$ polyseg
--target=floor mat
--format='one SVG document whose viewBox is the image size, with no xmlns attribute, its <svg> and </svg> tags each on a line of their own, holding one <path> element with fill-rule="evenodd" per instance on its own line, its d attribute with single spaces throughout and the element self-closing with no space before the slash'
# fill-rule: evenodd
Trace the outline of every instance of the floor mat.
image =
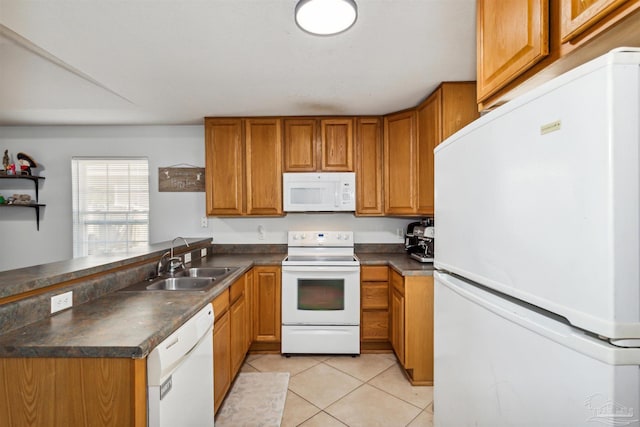
<svg viewBox="0 0 640 427">
<path fill-rule="evenodd" d="M 215 427 L 237 427 L 241 426 L 262 427 L 280 426 L 286 398 L 289 379 L 289 373 L 275 372 L 268 373 L 239 373 L 233 385 L 217 414 L 215 420 Z"/>
</svg>

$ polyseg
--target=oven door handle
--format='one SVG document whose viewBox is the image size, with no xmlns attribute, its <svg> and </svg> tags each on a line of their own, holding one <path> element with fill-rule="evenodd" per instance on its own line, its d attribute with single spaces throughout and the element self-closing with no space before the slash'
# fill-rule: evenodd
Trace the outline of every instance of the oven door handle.
<svg viewBox="0 0 640 427">
<path fill-rule="evenodd" d="M 301 272 L 319 272 L 323 271 L 332 272 L 355 272 L 360 271 L 360 266 L 282 266 L 282 271 Z"/>
</svg>

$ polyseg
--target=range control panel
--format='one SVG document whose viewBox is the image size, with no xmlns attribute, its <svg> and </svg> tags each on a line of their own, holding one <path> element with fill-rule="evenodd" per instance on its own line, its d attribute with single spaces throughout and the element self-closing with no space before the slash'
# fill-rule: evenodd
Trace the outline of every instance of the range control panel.
<svg viewBox="0 0 640 427">
<path fill-rule="evenodd" d="M 288 246 L 354 246 L 354 237 L 352 231 L 288 231 Z"/>
</svg>

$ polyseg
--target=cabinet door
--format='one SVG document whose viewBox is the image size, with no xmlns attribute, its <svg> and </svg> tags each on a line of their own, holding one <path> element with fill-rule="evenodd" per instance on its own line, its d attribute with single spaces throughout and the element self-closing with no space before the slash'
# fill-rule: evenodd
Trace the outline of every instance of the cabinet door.
<svg viewBox="0 0 640 427">
<path fill-rule="evenodd" d="M 281 278 L 280 267 L 274 266 L 261 266 L 254 268 L 254 341 L 259 342 L 270 342 L 279 343 L 281 340 Z"/>
<path fill-rule="evenodd" d="M 229 313 L 228 311 L 215 322 L 213 334 L 214 368 L 214 411 L 217 411 L 223 400 L 231 384 L 231 373 L 230 330 Z"/>
<path fill-rule="evenodd" d="M 232 303 L 229 311 L 230 317 L 230 355 L 231 377 L 234 377 L 239 370 L 246 354 L 246 340 L 247 306 L 244 291 L 244 280 L 236 283 L 243 288 L 242 293 L 235 302 Z"/>
<path fill-rule="evenodd" d="M 247 353 L 251 345 L 253 338 L 253 301 L 254 297 L 253 290 L 253 269 L 245 273 L 245 296 L 247 309 L 246 311 L 245 334 L 246 340 L 244 350 L 245 354 Z"/>
<path fill-rule="evenodd" d="M 441 135 L 440 139 L 436 141 L 436 146 L 441 142 L 479 117 L 479 114 L 476 101 L 476 91 L 477 86 L 475 81 L 467 82 L 446 82 L 442 83 L 440 89 L 442 94 L 441 107 Z"/>
<path fill-rule="evenodd" d="M 549 0 L 512 0 L 508 1 L 478 0 L 477 5 L 477 56 L 478 102 L 483 101 L 549 54 L 549 29 L 548 20 Z"/>
<path fill-rule="evenodd" d="M 404 333 L 405 335 L 404 312 L 405 304 L 404 297 L 397 288 L 391 286 L 391 296 L 390 300 L 391 304 L 391 343 L 393 348 L 400 363 L 404 366 L 405 362 L 405 346 Z"/>
<path fill-rule="evenodd" d="M 284 119 L 284 172 L 311 172 L 316 170 L 317 166 L 316 158 L 317 154 L 317 148 L 316 144 L 317 134 L 317 123 L 315 119 Z"/>
<path fill-rule="evenodd" d="M 430 215 L 434 214 L 434 155 L 433 151 L 436 145 L 442 141 L 442 90 L 438 89 L 423 102 L 417 109 L 417 157 L 421 160 L 418 162 L 417 185 L 417 209 L 419 213 Z"/>
<path fill-rule="evenodd" d="M 433 357 L 434 353 L 433 340 L 433 309 L 434 305 L 433 290 L 433 276 L 411 276 L 404 278 L 405 289 L 404 294 L 404 305 L 405 325 L 404 338 L 405 342 L 403 366 L 410 372 L 410 377 L 413 385 L 433 385 Z"/>
<path fill-rule="evenodd" d="M 331 171 L 346 172 L 353 171 L 353 119 L 339 118 L 341 119 L 323 119 L 320 121 L 321 135 L 321 145 L 320 149 L 321 155 L 321 163 L 320 167 L 322 171 Z"/>
<path fill-rule="evenodd" d="M 241 215 L 243 211 L 243 191 L 244 185 L 243 174 L 242 123 L 240 119 L 205 119 L 205 150 L 206 172 L 206 202 L 208 215 Z"/>
<path fill-rule="evenodd" d="M 417 161 L 416 142 L 415 109 L 404 112 L 385 116 L 384 123 L 384 202 L 386 214 L 416 214 L 416 169 Z"/>
<path fill-rule="evenodd" d="M 0 359 L 0 425 L 4 427 L 15 426 L 83 426 L 87 425 L 143 427 L 147 425 L 147 404 L 146 359 L 67 357 L 52 358 L 38 357 L 11 357 Z"/>
<path fill-rule="evenodd" d="M 575 38 L 590 27 L 601 20 L 613 10 L 623 4 L 628 2 L 628 0 L 561 0 L 561 23 L 560 36 L 563 43 L 570 41 Z"/>
<path fill-rule="evenodd" d="M 360 118 L 356 119 L 356 138 L 355 142 L 356 158 L 356 215 L 373 215 L 371 216 L 383 215 L 382 192 L 383 149 L 382 138 L 382 122 L 380 118 L 374 117 L 372 118 Z"/>
<path fill-rule="evenodd" d="M 247 184 L 246 193 L 246 211 L 247 215 L 278 216 L 283 215 L 282 200 L 282 151 L 281 124 L 279 119 L 246 119 L 245 124 L 245 134 L 246 180 Z"/>
</svg>

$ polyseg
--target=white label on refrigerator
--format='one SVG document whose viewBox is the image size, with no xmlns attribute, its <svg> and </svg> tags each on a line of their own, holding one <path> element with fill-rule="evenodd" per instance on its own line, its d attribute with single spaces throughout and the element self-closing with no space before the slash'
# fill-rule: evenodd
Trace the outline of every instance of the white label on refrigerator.
<svg viewBox="0 0 640 427">
<path fill-rule="evenodd" d="M 542 135 L 556 131 L 560 130 L 561 126 L 561 122 L 562 121 L 558 120 L 553 122 L 545 124 L 540 127 L 540 131 L 541 135 Z"/>
</svg>

